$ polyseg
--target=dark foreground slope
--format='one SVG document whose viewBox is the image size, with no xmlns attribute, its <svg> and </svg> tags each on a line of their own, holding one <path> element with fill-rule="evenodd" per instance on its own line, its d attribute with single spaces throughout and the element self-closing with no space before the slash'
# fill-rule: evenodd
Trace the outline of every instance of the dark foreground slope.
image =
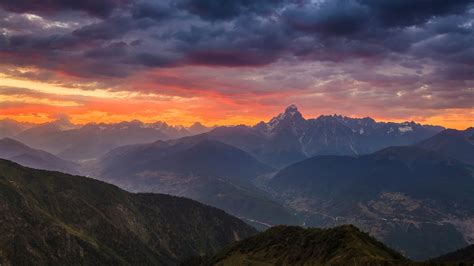
<svg viewBox="0 0 474 266">
<path fill-rule="evenodd" d="M 470 265 L 474 265 L 474 245 L 470 245 L 470 246 L 464 248 L 441 256 L 432 260 L 431 261 L 431 262 L 440 263 L 440 264 L 445 263 L 453 263 L 451 264 L 460 263 L 464 263 L 467 265 L 472 264 Z"/>
<path fill-rule="evenodd" d="M 196 265 L 359 265 L 402 264 L 408 262 L 404 257 L 353 226 L 346 225 L 328 229 L 304 229 L 300 227 L 286 226 L 277 226 L 257 235 L 231 245 L 212 257 L 193 261 Z"/>
<path fill-rule="evenodd" d="M 187 257 L 215 252 L 231 242 L 247 237 L 255 233 L 254 229 L 237 219 L 220 210 L 187 199 L 157 194 L 131 194 L 109 184 L 87 178 L 46 171 L 30 169 L 8 161 L 0 160 L 0 265 L 49 264 L 114 264 L 169 265 Z"/>
</svg>

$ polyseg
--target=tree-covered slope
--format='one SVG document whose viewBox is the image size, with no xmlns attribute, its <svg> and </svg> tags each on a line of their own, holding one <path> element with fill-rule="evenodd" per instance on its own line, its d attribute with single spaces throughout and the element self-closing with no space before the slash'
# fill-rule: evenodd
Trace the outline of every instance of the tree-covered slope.
<svg viewBox="0 0 474 266">
<path fill-rule="evenodd" d="M 206 258 L 195 264 L 208 265 L 363 265 L 398 264 L 408 262 L 404 257 L 353 226 L 346 225 L 328 229 L 305 229 L 300 227 L 286 226 L 278 226 L 244 240 L 235 243 L 224 249 L 214 256 Z"/>
<path fill-rule="evenodd" d="M 430 262 L 442 264 L 442 263 L 449 264 L 449 263 L 454 264 L 452 265 L 457 264 L 461 265 L 461 263 L 465 263 L 466 265 L 470 265 L 474 264 L 474 245 L 470 245 L 470 246 L 454 251 L 444 255 L 438 257 L 430 261 Z"/>
<path fill-rule="evenodd" d="M 187 199 L 157 194 L 131 194 L 112 185 L 88 178 L 26 168 L 9 161 L 0 160 L 0 236 L 0 265 L 37 264 L 142 264 L 169 265 L 188 257 L 215 252 L 233 241 L 242 239 L 255 233 L 253 228 L 220 210 Z"/>
</svg>

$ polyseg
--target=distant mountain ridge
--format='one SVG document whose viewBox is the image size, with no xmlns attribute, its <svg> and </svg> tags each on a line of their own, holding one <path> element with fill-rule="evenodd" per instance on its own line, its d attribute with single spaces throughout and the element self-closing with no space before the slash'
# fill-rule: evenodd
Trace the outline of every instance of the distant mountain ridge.
<svg viewBox="0 0 474 266">
<path fill-rule="evenodd" d="M 29 128 L 34 126 L 33 124 L 25 123 L 21 123 L 11 119 L 1 119 L 0 122 L 0 138 L 8 137 L 12 137 Z"/>
<path fill-rule="evenodd" d="M 64 119 L 60 120 L 31 127 L 17 134 L 15 138 L 33 147 L 42 149 L 69 160 L 84 160 L 97 158 L 114 148 L 125 145 L 152 142 L 158 140 L 163 140 L 182 137 L 205 132 L 211 129 L 197 123 L 188 128 L 180 126 L 171 126 L 163 122 L 145 123 L 137 120 L 112 124 L 98 123 L 91 123 L 81 126 L 75 125 Z"/>
<path fill-rule="evenodd" d="M 0 248 L 0 265 L 74 265 L 78 264 L 93 265 L 176 265 L 178 261 L 189 257 L 216 252 L 226 245 L 234 241 L 245 238 L 256 233 L 255 229 L 220 210 L 206 206 L 191 200 L 167 195 L 153 194 L 132 194 L 106 183 L 88 178 L 26 168 L 6 160 L 0 160 Z"/>
<path fill-rule="evenodd" d="M 461 130 L 447 129 L 428 139 L 424 140 L 417 144 L 417 146 L 428 150 L 432 150 L 447 155 L 464 162 L 474 165 L 474 126 L 465 130 Z"/>
<path fill-rule="evenodd" d="M 370 118 L 350 118 L 337 115 L 329 116 L 323 116 L 313 119 L 305 119 L 294 105 L 290 105 L 284 112 L 273 118 L 268 122 L 261 122 L 252 127 L 245 126 L 229 127 L 218 127 L 207 134 L 215 139 L 237 147 L 248 152 L 263 162 L 276 167 L 283 167 L 292 163 L 317 155 L 355 155 L 368 154 L 390 146 L 411 145 L 434 135 L 444 129 L 442 127 L 418 124 L 414 122 L 395 123 L 391 122 L 377 122 Z"/>
<path fill-rule="evenodd" d="M 20 142 L 10 138 L 4 138 L 0 140 L 0 158 L 5 159 L 11 160 L 25 166 L 40 169 L 48 170 L 59 171 L 72 174 L 79 174 L 79 165 L 69 161 L 60 158 L 54 155 L 44 151 L 32 148 Z"/>
<path fill-rule="evenodd" d="M 216 140 L 232 145 L 248 152 L 260 160 L 275 167 L 283 167 L 297 161 L 317 155 L 354 155 L 367 154 L 391 146 L 410 145 L 430 137 L 443 130 L 443 127 L 424 125 L 413 122 L 394 123 L 390 122 L 377 122 L 371 118 L 351 118 L 338 115 L 321 116 L 313 119 L 305 119 L 295 105 L 290 105 L 280 114 L 266 122 L 261 122 L 253 126 L 247 126 L 207 127 L 197 122 L 189 127 L 177 126 L 171 126 L 163 122 L 145 123 L 136 120 L 112 124 L 92 123 L 82 126 L 74 125 L 64 118 L 52 122 L 39 125 L 28 125 L 10 120 L 0 123 L 0 136 L 13 136 L 28 145 L 59 155 L 65 159 L 76 160 L 83 160 L 97 158 L 114 148 L 125 145 L 173 139 L 200 134 L 208 134 Z"/>
<path fill-rule="evenodd" d="M 266 184 L 268 189 L 294 209 L 306 214 L 305 224 L 309 226 L 332 226 L 342 223 L 349 223 L 357 225 L 409 257 L 415 259 L 425 259 L 474 243 L 474 232 L 471 225 L 474 220 L 474 167 L 445 155 L 415 147 L 391 147 L 372 154 L 354 157 L 350 156 L 316 156 L 291 165 L 278 172 Z"/>
<path fill-rule="evenodd" d="M 230 213 L 243 219 L 254 225 L 265 228 L 270 225 L 287 223 L 295 224 L 296 220 L 293 214 L 288 210 L 268 197 L 265 192 L 255 187 L 252 182 L 260 176 L 275 170 L 260 162 L 247 153 L 233 146 L 216 141 L 203 134 L 198 136 L 182 138 L 178 140 L 160 141 L 148 144 L 140 144 L 121 147 L 113 150 L 107 154 L 97 162 L 96 171 L 90 175 L 112 183 L 130 191 L 143 192 L 156 192 L 188 197 L 225 210 Z"/>
</svg>

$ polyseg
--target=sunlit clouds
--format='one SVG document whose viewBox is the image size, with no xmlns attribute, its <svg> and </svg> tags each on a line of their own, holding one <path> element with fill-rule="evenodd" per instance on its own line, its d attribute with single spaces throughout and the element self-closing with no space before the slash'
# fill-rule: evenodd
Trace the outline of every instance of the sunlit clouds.
<svg viewBox="0 0 474 266">
<path fill-rule="evenodd" d="M 11 2 L 0 1 L 0 117 L 38 123 L 53 120 L 59 114 L 68 116 L 74 123 L 109 122 L 138 119 L 147 122 L 159 120 L 175 125 L 189 125 L 196 121 L 209 125 L 255 124 L 262 120 L 267 120 L 290 104 L 295 103 L 307 118 L 334 113 L 354 117 L 370 116 L 378 120 L 395 121 L 414 121 L 462 129 L 473 125 L 474 93 L 474 25 L 474 11 L 472 1 L 377 1 L 359 0 L 337 1 L 233 1 L 228 6 L 212 0 L 149 1 L 145 0 L 105 0 L 83 3 L 58 0 L 57 1 Z"/>
</svg>

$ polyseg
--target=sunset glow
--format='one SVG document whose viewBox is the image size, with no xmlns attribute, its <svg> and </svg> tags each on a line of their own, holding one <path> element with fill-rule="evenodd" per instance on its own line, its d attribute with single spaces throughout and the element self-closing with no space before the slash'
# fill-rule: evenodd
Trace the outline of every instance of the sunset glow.
<svg viewBox="0 0 474 266">
<path fill-rule="evenodd" d="M 0 117 L 26 122 L 41 123 L 53 120 L 60 115 L 67 115 L 73 123 L 105 122 L 110 123 L 137 119 L 145 122 L 164 121 L 172 125 L 189 125 L 197 121 L 207 125 L 253 124 L 269 119 L 290 104 L 295 103 L 307 118 L 328 114 L 340 114 L 352 117 L 370 116 L 379 121 L 412 121 L 460 129 L 474 126 L 474 81 L 472 59 L 473 10 L 461 10 L 454 4 L 433 15 L 410 20 L 411 11 L 407 11 L 407 21 L 387 21 L 377 15 L 383 7 L 366 8 L 375 17 L 369 22 L 355 17 L 356 28 L 338 29 L 338 11 L 330 3 L 276 4 L 272 13 L 254 10 L 252 5 L 243 4 L 228 14 L 217 15 L 216 10 L 200 13 L 204 8 L 218 8 L 205 5 L 196 10 L 186 5 L 176 5 L 166 2 L 154 5 L 149 13 L 143 12 L 141 2 L 134 3 L 110 1 L 110 11 L 97 13 L 94 6 L 74 7 L 51 6 L 47 7 L 0 4 Z M 327 21 L 306 17 L 310 13 L 325 14 Z M 454 38 L 458 38 L 456 49 L 450 49 Z M 440 33 L 442 25 L 454 28 Z M 247 9 L 248 15 L 239 13 Z M 366 30 L 366 23 L 372 23 Z"/>
</svg>

